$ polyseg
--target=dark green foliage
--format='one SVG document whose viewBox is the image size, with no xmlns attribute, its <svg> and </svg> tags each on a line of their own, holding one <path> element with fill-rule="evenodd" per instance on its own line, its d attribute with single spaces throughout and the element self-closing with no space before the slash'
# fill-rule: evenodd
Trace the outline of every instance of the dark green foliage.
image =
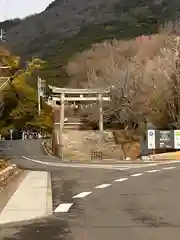
<svg viewBox="0 0 180 240">
<path fill-rule="evenodd" d="M 19 46 L 17 43 L 15 50 L 20 51 L 23 59 L 26 59 L 35 56 L 40 57 L 48 62 L 45 67 L 41 72 L 42 76 L 52 84 L 63 86 L 67 85 L 71 79 L 70 79 L 65 70 L 64 67 L 72 56 L 77 53 L 90 48 L 93 43 L 101 42 L 107 39 L 130 39 L 142 35 L 146 35 L 158 32 L 160 26 L 170 21 L 178 20 L 180 16 L 180 2 L 176 0 L 165 0 L 161 1 L 143 0 L 133 0 L 129 1 L 125 0 L 120 0 L 109 5 L 105 2 L 101 3 L 97 1 L 97 8 L 103 10 L 102 18 L 97 20 L 93 13 L 96 12 L 96 7 L 93 2 L 90 7 L 84 0 L 84 5 L 83 13 L 90 11 L 92 19 L 89 21 L 85 14 L 79 25 L 75 26 L 78 29 L 80 29 L 78 33 L 74 34 L 71 27 L 67 31 L 69 38 L 62 38 L 62 36 L 59 32 L 60 28 L 63 28 L 63 24 L 61 24 L 61 5 L 66 3 L 66 10 L 68 15 L 68 6 L 72 7 L 70 2 L 62 0 L 55 0 L 49 5 L 43 13 L 46 17 L 46 12 L 51 11 L 52 17 L 58 13 L 60 23 L 54 22 L 51 18 L 49 22 L 52 28 L 47 31 L 46 24 L 42 25 L 42 14 L 40 22 L 41 24 L 39 28 L 40 34 L 38 34 L 34 37 L 29 37 L 32 39 L 26 48 L 18 50 Z M 19 18 L 2 23 L 7 29 L 19 23 Z M 74 9 L 74 18 L 76 18 L 76 14 L 80 12 L 79 6 L 77 4 L 77 9 Z M 33 17 L 27 21 L 27 27 L 31 28 L 31 21 Z M 37 25 L 38 23 L 38 16 L 36 16 Z M 107 17 L 110 13 L 113 17 Z M 58 18 L 54 18 L 54 21 L 58 21 Z"/>
<path fill-rule="evenodd" d="M 49 10 L 55 7 L 64 2 L 64 0 L 55 0 L 50 4 L 49 5 L 46 9 L 47 10 Z"/>
<path fill-rule="evenodd" d="M 10 30 L 11 28 L 19 24 L 21 21 L 20 19 L 16 18 L 17 19 L 7 20 L 3 22 L 0 22 L 0 29 L 4 29 L 6 31 Z"/>
<path fill-rule="evenodd" d="M 114 15 L 116 16 L 116 20 L 112 21 L 108 21 L 103 23 L 95 24 L 94 23 L 82 26 L 78 34 L 68 39 L 62 39 L 58 42 L 56 37 L 53 45 L 46 50 L 42 51 L 44 59 L 48 60 L 48 63 L 46 67 L 44 72 L 44 76 L 53 84 L 63 86 L 68 84 L 70 80 L 66 73 L 64 67 L 72 56 L 78 52 L 80 52 L 89 48 L 95 43 L 101 42 L 107 39 L 130 39 L 136 37 L 140 35 L 147 35 L 158 32 L 160 26 L 164 24 L 170 20 L 175 20 L 179 18 L 180 14 L 180 5 L 175 1 L 171 1 L 165 0 L 160 4 L 154 4 L 153 1 L 147 1 L 135 0 L 131 1 L 123 0 L 114 6 Z M 54 1 L 51 6 L 52 8 L 59 4 L 59 1 Z M 48 43 L 48 36 L 44 36 L 42 40 L 45 39 Z"/>
</svg>

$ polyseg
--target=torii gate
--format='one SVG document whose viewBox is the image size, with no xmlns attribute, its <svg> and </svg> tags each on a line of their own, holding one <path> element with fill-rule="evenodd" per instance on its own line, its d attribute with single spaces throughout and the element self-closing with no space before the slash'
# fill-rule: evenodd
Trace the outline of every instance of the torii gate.
<svg viewBox="0 0 180 240">
<path fill-rule="evenodd" d="M 99 102 L 99 129 L 102 135 L 104 129 L 103 124 L 103 101 L 111 101 L 110 97 L 109 96 L 110 90 L 94 89 L 78 89 L 64 88 L 60 88 L 49 85 L 49 89 L 51 90 L 51 97 L 54 97 L 59 98 L 60 102 L 60 129 L 59 127 L 60 132 L 59 136 L 60 136 L 59 142 L 60 146 L 60 156 L 62 156 L 63 142 L 63 136 L 64 122 L 65 102 L 84 102 L 82 101 L 90 102 L 94 101 Z M 53 151 L 55 150 L 53 146 Z"/>
<path fill-rule="evenodd" d="M 102 133 L 104 129 L 103 124 L 103 101 L 111 101 L 110 97 L 109 96 L 110 90 L 98 89 L 80 89 L 62 88 L 56 87 L 49 85 L 49 89 L 51 90 L 51 96 L 54 97 L 58 97 L 60 101 L 60 133 L 64 132 L 63 131 L 64 125 L 64 108 L 65 102 L 84 102 L 95 102 L 93 101 L 99 102 L 99 129 Z"/>
</svg>

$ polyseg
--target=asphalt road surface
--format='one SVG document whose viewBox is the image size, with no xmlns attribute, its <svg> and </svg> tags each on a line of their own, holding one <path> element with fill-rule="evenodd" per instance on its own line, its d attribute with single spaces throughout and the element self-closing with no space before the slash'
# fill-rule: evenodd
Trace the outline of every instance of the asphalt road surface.
<svg viewBox="0 0 180 240">
<path fill-rule="evenodd" d="M 37 240 L 41 239 L 46 240 L 107 240 L 111 239 L 140 240 L 148 239 L 180 240 L 180 216 L 179 212 L 180 204 L 180 188 L 178 183 L 180 182 L 180 163 L 154 166 L 133 168 L 134 167 L 126 168 L 120 167 L 116 169 L 101 167 L 103 168 L 81 167 L 67 167 L 58 165 L 58 159 L 47 156 L 43 156 L 42 150 L 37 141 L 32 154 L 32 146 L 35 142 L 29 142 L 28 146 L 22 147 L 28 142 L 21 142 L 16 141 L 1 144 L 8 144 L 6 147 L 13 155 L 12 161 L 23 168 L 28 168 L 32 170 L 47 170 L 51 172 L 52 182 L 53 206 L 54 212 L 60 204 L 69 204 L 69 208 L 66 213 L 56 213 L 46 218 L 25 222 L 1 225 L 0 228 L 0 240 Z M 30 159 L 39 159 L 46 164 L 25 159 L 23 155 Z M 53 161 L 57 166 L 48 163 Z M 1 145 L 0 150 L 5 146 Z M 31 148 L 31 156 L 29 151 Z"/>
</svg>

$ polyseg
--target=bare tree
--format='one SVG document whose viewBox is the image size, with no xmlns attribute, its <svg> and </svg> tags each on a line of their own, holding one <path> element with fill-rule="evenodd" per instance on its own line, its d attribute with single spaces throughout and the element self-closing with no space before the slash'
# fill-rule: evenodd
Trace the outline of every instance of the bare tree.
<svg viewBox="0 0 180 240">
<path fill-rule="evenodd" d="M 167 35 L 166 48 L 161 48 L 161 52 L 169 66 L 169 68 L 168 68 L 162 67 L 161 70 L 164 74 L 168 83 L 169 87 L 169 91 L 171 91 L 171 95 L 170 98 L 165 100 L 166 104 L 167 114 L 168 119 L 171 124 L 171 127 L 175 128 L 179 128 L 180 126 L 180 37 L 177 35 L 169 35 L 169 31 Z M 174 25 L 170 25 L 171 29 L 171 32 L 176 32 L 177 34 L 178 30 L 178 28 L 174 31 L 173 30 Z M 170 67 L 171 69 L 171 73 L 168 72 L 168 71 Z"/>
<path fill-rule="evenodd" d="M 83 79 L 81 87 L 89 87 L 110 88 L 112 101 L 110 105 L 106 108 L 104 113 L 106 117 L 111 119 L 114 118 L 126 128 L 133 125 L 136 126 L 148 119 L 156 125 L 159 126 L 167 126 L 171 121 L 178 122 L 178 108 L 180 101 L 177 101 L 177 96 L 180 96 L 176 89 L 180 89 L 179 78 L 179 71 L 177 68 L 177 53 L 177 40 L 173 35 L 169 35 L 166 31 L 158 35 L 154 35 L 148 41 L 147 39 L 138 41 L 133 40 L 129 41 L 107 41 L 103 43 L 94 45 L 91 49 L 81 54 L 76 55 L 68 65 L 67 68 L 69 75 L 75 79 Z M 94 112 L 91 107 L 89 111 Z"/>
</svg>

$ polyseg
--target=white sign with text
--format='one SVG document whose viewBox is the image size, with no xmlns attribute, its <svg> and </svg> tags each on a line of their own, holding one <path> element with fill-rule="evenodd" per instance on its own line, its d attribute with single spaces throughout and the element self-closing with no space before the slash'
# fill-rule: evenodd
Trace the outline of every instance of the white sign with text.
<svg viewBox="0 0 180 240">
<path fill-rule="evenodd" d="M 155 149 L 156 148 L 155 145 L 155 130 L 148 130 L 148 149 Z"/>
</svg>

